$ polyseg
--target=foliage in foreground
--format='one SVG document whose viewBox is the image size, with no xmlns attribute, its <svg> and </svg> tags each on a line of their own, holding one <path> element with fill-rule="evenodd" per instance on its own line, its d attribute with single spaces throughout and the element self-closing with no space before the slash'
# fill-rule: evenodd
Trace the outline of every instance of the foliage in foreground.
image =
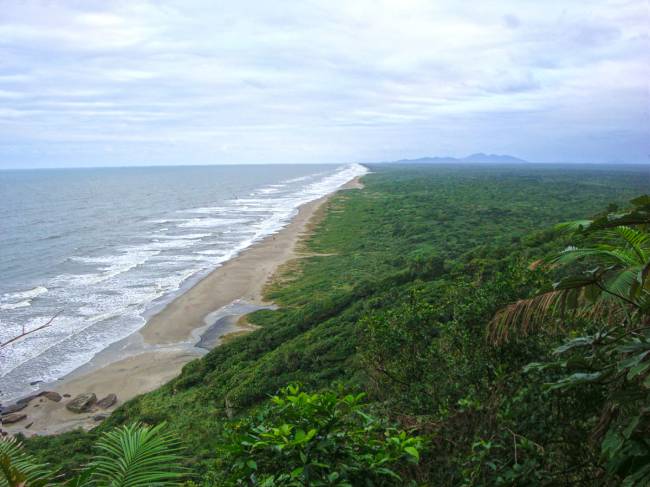
<svg viewBox="0 0 650 487">
<path fill-rule="evenodd" d="M 184 472 L 180 465 L 179 447 L 175 437 L 164 431 L 165 423 L 152 427 L 135 424 L 108 431 L 96 444 L 97 454 L 84 470 L 72 479 L 66 481 L 55 471 L 40 463 L 14 439 L 5 438 L 0 441 L 0 487 L 40 487 L 62 485 L 73 487 L 92 487 L 96 486 L 123 487 L 139 487 L 177 485 Z"/>
<path fill-rule="evenodd" d="M 573 222 L 560 227 L 576 229 L 573 239 L 581 241 L 583 245 L 572 245 L 548 259 L 548 263 L 562 268 L 562 279 L 552 285 L 552 290 L 514 304 L 499 312 L 492 322 L 492 337 L 497 342 L 504 342 L 511 333 L 528 334 L 531 328 L 557 324 L 575 331 L 572 337 L 554 350 L 552 361 L 528 364 L 527 372 L 557 370 L 560 376 L 548 385 L 548 389 L 570 394 L 572 389 L 590 387 L 601 391 L 603 399 L 599 417 L 591 433 L 591 441 L 598 445 L 605 470 L 611 477 L 622 479 L 623 486 L 650 485 L 650 195 L 634 199 L 630 211 L 606 213 L 590 221 Z"/>
<path fill-rule="evenodd" d="M 400 472 L 407 471 L 407 464 L 418 464 L 422 439 L 390 427 L 364 410 L 362 402 L 364 394 L 339 394 L 330 391 L 309 394 L 290 384 L 256 414 L 228 424 L 221 438 L 214 470 L 202 479 L 203 485 L 317 486 L 381 486 L 404 485 Z M 179 447 L 175 438 L 163 430 L 165 423 L 153 427 L 135 424 L 111 430 L 104 434 L 96 445 L 97 454 L 86 468 L 72 479 L 66 480 L 28 453 L 16 439 L 8 438 L 0 441 L 0 487 L 43 487 L 61 485 L 76 487 L 109 486 L 114 487 L 178 486 L 186 473 L 180 465 Z"/>
<path fill-rule="evenodd" d="M 371 486 L 404 485 L 398 471 L 407 469 L 407 465 L 417 463 L 422 439 L 386 426 L 380 420 L 364 411 L 362 404 L 363 394 L 338 395 L 334 392 L 308 394 L 296 386 L 289 386 L 271 398 L 271 404 L 256 414 L 227 425 L 218 454 L 215 475 L 219 484 L 228 485 L 295 486 Z"/>
</svg>

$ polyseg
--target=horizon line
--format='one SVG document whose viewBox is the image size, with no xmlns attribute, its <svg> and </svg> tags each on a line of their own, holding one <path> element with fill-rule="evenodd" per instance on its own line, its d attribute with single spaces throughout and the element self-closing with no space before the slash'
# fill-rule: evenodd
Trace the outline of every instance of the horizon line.
<svg viewBox="0 0 650 487">
<path fill-rule="evenodd" d="M 337 165 L 358 164 L 362 165 L 379 164 L 395 164 L 406 165 L 410 164 L 431 165 L 514 165 L 551 165 L 556 164 L 614 166 L 637 166 L 650 165 L 650 160 L 633 162 L 627 161 L 553 161 L 533 161 L 521 160 L 521 162 L 477 162 L 467 161 L 451 156 L 424 156 L 412 159 L 399 159 L 388 161 L 362 161 L 340 162 L 325 162 L 275 163 L 252 162 L 248 163 L 238 162 L 234 163 L 182 164 L 151 164 L 117 165 L 79 166 L 46 166 L 24 167 L 0 167 L 0 171 L 21 171 L 44 170 L 83 169 L 89 170 L 96 169 L 163 168 L 196 167 L 250 166 L 278 166 L 301 165 Z M 441 162 L 417 162 L 419 160 L 429 158 L 442 158 L 457 159 L 457 161 Z"/>
</svg>

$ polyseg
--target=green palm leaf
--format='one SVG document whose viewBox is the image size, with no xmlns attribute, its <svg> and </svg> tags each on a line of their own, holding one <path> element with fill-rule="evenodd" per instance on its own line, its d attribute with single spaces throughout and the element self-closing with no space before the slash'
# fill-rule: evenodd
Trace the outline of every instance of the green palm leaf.
<svg viewBox="0 0 650 487">
<path fill-rule="evenodd" d="M 650 241 L 650 235 L 647 233 L 631 227 L 623 226 L 613 228 L 613 232 L 620 237 L 622 237 L 625 241 L 635 252 L 640 262 L 644 262 L 648 260 L 648 244 Z"/>
<path fill-rule="evenodd" d="M 591 235 L 592 243 L 589 247 L 570 246 L 545 261 L 556 266 L 564 266 L 583 261 L 591 265 L 598 265 L 593 269 L 578 275 L 571 275 L 554 284 L 554 291 L 545 293 L 514 303 L 499 311 L 492 319 L 489 326 L 489 336 L 493 342 L 506 342 L 511 334 L 525 335 L 544 326 L 554 324 L 549 318 L 563 318 L 568 311 L 574 317 L 599 317 L 607 322 L 618 319 L 627 307 L 645 312 L 650 306 L 649 278 L 650 272 L 650 235 L 645 226 L 633 227 L 624 225 L 612 226 L 610 215 L 595 222 L 584 220 L 564 223 L 555 228 Z"/>
<path fill-rule="evenodd" d="M 172 435 L 163 432 L 164 423 L 154 427 L 144 426 L 137 424 L 122 427 L 105 434 L 101 440 L 97 443 L 97 447 L 102 453 L 95 458 L 91 465 L 93 483 L 104 486 L 122 487 L 166 486 L 179 484 L 178 479 L 184 475 L 180 462 L 178 441 Z"/>
<path fill-rule="evenodd" d="M 592 248 L 583 248 L 569 247 L 556 255 L 548 261 L 552 264 L 558 264 L 565 265 L 588 257 L 623 266 L 635 265 L 639 263 L 638 257 L 633 251 L 625 249 L 617 248 L 607 245 L 600 245 Z"/>
<path fill-rule="evenodd" d="M 0 441 L 0 487 L 43 487 L 53 485 L 51 482 L 54 475 L 44 464 L 38 464 L 33 456 L 24 451 L 21 445 L 14 438 L 2 438 Z"/>
<path fill-rule="evenodd" d="M 556 225 L 555 228 L 556 231 L 567 232 L 571 232 L 571 233 L 583 230 L 588 228 L 592 224 L 592 220 L 582 219 L 584 220 L 579 220 L 564 222 Z"/>
<path fill-rule="evenodd" d="M 640 267 L 639 266 L 626 269 L 618 273 L 611 279 L 605 283 L 605 289 L 611 293 L 630 299 L 634 299 L 633 293 L 634 295 L 635 286 L 640 269 Z"/>
</svg>

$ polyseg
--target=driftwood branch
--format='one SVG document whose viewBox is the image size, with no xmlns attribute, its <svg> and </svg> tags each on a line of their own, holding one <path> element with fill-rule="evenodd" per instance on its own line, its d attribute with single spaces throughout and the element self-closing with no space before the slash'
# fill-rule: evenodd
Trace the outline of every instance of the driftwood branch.
<svg viewBox="0 0 650 487">
<path fill-rule="evenodd" d="M 31 330 L 26 331 L 23 325 L 23 331 L 18 335 L 6 341 L 7 342 L 0 343 L 0 349 L 1 349 L 10 344 L 28 335 L 50 326 L 57 316 L 58 316 L 63 312 L 60 310 L 49 319 L 46 323 Z"/>
</svg>

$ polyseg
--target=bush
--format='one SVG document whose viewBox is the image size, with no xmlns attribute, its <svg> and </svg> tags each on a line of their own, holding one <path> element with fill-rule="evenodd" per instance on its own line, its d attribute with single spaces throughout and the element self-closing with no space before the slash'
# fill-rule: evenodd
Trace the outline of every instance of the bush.
<svg viewBox="0 0 650 487">
<path fill-rule="evenodd" d="M 421 440 L 404 432 L 386 427 L 383 423 L 364 411 L 362 405 L 363 394 L 340 395 L 329 391 L 311 394 L 301 391 L 298 386 L 288 386 L 257 414 L 227 425 L 219 451 L 215 475 L 212 479 L 217 485 L 261 485 L 265 486 L 326 485 L 347 486 L 367 485 L 371 486 L 404 485 L 397 468 L 418 463 Z"/>
</svg>

